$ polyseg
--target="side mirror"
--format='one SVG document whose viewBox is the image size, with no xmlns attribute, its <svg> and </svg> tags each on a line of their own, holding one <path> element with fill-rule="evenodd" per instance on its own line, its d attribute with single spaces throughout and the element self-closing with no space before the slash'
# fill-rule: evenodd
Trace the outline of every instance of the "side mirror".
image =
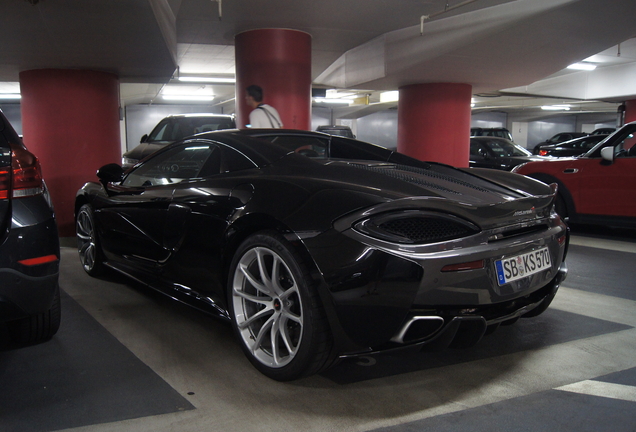
<svg viewBox="0 0 636 432">
<path fill-rule="evenodd" d="M 97 176 L 104 185 L 111 182 L 118 182 L 122 180 L 124 172 L 122 167 L 116 163 L 113 163 L 102 166 L 97 172 Z"/>
<path fill-rule="evenodd" d="M 145 134 L 141 137 L 140 142 L 140 143 L 144 143 L 148 140 L 148 136 L 149 135 Z"/>
<path fill-rule="evenodd" d="M 601 158 L 605 161 L 612 163 L 614 162 L 614 148 L 613 146 L 609 146 L 602 149 L 601 150 Z"/>
</svg>

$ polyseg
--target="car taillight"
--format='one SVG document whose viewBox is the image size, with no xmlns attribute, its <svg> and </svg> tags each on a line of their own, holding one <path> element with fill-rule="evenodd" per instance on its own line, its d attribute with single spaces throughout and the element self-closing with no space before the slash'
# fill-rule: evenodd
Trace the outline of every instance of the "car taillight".
<svg viewBox="0 0 636 432">
<path fill-rule="evenodd" d="M 0 171 L 0 199 L 7 199 L 9 196 L 9 192 L 11 189 L 11 179 L 10 172 L 8 168 L 2 168 Z"/>
<path fill-rule="evenodd" d="M 540 156 L 546 156 L 548 155 L 548 151 L 546 150 L 540 150 L 539 153 Z"/>
<path fill-rule="evenodd" d="M 24 148 L 18 145 L 11 144 L 11 151 L 12 165 L 10 169 L 8 167 L 0 168 L 0 199 L 27 197 L 40 194 L 44 192 L 44 185 L 39 161 L 34 155 Z"/>
</svg>

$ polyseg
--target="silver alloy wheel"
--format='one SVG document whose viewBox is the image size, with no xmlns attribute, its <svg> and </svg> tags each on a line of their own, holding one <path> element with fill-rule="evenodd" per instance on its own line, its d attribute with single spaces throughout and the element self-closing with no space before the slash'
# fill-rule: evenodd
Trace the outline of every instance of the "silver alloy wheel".
<svg viewBox="0 0 636 432">
<path fill-rule="evenodd" d="M 96 237 L 92 216 L 90 213 L 90 209 L 86 207 L 82 207 L 78 213 L 76 225 L 76 233 L 78 245 L 78 250 L 81 263 L 85 270 L 90 273 L 96 265 L 97 252 Z"/>
<path fill-rule="evenodd" d="M 234 273 L 232 289 L 233 312 L 235 321 L 243 341 L 253 356 L 266 367 L 281 368 L 290 363 L 296 355 L 302 341 L 303 325 L 303 307 L 298 285 L 290 269 L 280 255 L 268 248 L 259 246 L 249 249 L 242 255 Z"/>
</svg>

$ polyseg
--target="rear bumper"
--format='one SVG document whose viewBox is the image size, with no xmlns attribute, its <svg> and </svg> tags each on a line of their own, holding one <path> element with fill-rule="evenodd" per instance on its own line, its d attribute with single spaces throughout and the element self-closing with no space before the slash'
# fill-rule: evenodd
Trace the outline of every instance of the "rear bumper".
<svg viewBox="0 0 636 432">
<path fill-rule="evenodd" d="M 58 272 L 49 275 L 38 277 L 28 276 L 13 269 L 0 269 L 0 286 L 2 287 L 0 291 L 0 320 L 5 322 L 23 318 L 43 313 L 50 309 L 58 286 Z"/>
<path fill-rule="evenodd" d="M 10 321 L 46 312 L 50 309 L 58 287 L 60 250 L 58 232 L 53 213 L 43 195 L 13 200 L 11 204 L 11 226 L 6 232 L 0 246 L 0 321 Z"/>
<path fill-rule="evenodd" d="M 341 356 L 346 357 L 386 351 L 410 349 L 440 350 L 448 348 L 467 348 L 473 346 L 479 342 L 489 326 L 496 326 L 503 322 L 514 320 L 542 306 L 545 301 L 549 302 L 556 294 L 561 283 L 567 276 L 567 265 L 563 262 L 554 278 L 544 287 L 528 296 L 500 304 L 496 304 L 469 311 L 463 311 L 451 308 L 442 308 L 424 313 L 413 313 L 405 321 L 403 325 L 390 342 L 361 353 Z"/>
<path fill-rule="evenodd" d="M 469 334 L 466 341 L 479 341 L 487 327 L 525 315 L 543 304 L 543 300 L 554 294 L 567 274 L 567 267 L 564 263 L 567 247 L 567 227 L 557 218 L 537 226 L 536 230 L 502 239 L 490 240 L 491 232 L 480 233 L 478 241 L 455 248 L 427 253 L 413 253 L 403 250 L 382 250 L 335 231 L 326 232 L 314 238 L 304 240 L 319 270 L 321 291 L 339 351 L 347 356 L 417 345 L 431 344 L 438 338 L 440 345 L 468 345 L 473 342 L 460 343 L 459 334 Z M 495 269 L 497 260 L 513 257 L 544 248 L 548 249 L 553 265 L 548 269 L 499 286 Z M 444 272 L 446 266 L 462 263 L 484 263 L 480 268 Z M 444 334 L 449 341 L 441 343 Z"/>
</svg>

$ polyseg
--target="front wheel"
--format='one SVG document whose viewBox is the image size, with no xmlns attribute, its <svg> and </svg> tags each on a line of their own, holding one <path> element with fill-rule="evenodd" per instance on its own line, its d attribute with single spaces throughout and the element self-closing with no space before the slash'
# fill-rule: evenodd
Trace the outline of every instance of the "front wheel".
<svg viewBox="0 0 636 432">
<path fill-rule="evenodd" d="M 288 381 L 319 372 L 328 364 L 332 343 L 332 339 L 323 307 L 315 288 L 308 275 L 308 271 L 297 253 L 286 240 L 276 233 L 269 232 L 252 235 L 239 247 L 231 265 L 228 283 L 230 313 L 234 330 L 248 359 L 257 369 L 270 378 L 280 381 Z"/>
<path fill-rule="evenodd" d="M 97 276 L 104 272 L 103 255 L 97 233 L 94 215 L 92 207 L 88 204 L 83 204 L 77 214 L 76 223 L 76 233 L 79 256 L 82 266 L 87 273 L 92 276 Z"/>
</svg>

